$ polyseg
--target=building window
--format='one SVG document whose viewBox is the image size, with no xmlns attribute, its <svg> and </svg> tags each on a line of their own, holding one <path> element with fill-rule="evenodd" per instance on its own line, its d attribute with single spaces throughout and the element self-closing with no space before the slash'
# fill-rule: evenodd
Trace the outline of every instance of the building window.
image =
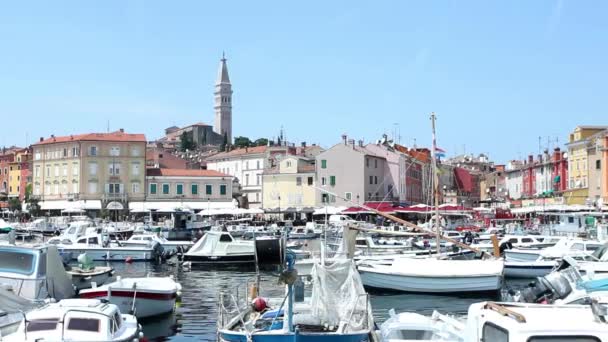
<svg viewBox="0 0 608 342">
<path fill-rule="evenodd" d="M 311 186 L 312 186 L 314 181 L 313 178 L 314 177 L 308 177 L 308 185 Z"/>
<path fill-rule="evenodd" d="M 155 183 L 151 183 L 150 186 L 150 194 L 155 195 L 157 194 L 157 184 Z"/>
<path fill-rule="evenodd" d="M 97 163 L 90 163 L 89 166 L 89 170 L 90 176 L 96 176 L 97 174 Z"/>
<path fill-rule="evenodd" d="M 46 169 L 46 176 L 49 177 L 50 177 L 50 166 L 47 166 Z M 7 174 L 7 171 L 5 167 L 5 174 Z"/>
<path fill-rule="evenodd" d="M 73 147 L 72 150 L 72 157 L 75 157 L 79 155 L 79 149 L 75 147 Z"/>
<path fill-rule="evenodd" d="M 34 173 L 36 178 L 38 178 L 40 175 L 40 166 L 36 166 L 35 168 L 35 172 Z"/>
<path fill-rule="evenodd" d="M 132 183 L 132 193 L 139 193 L 139 183 Z"/>
<path fill-rule="evenodd" d="M 55 165 L 54 168 L 54 176 L 57 177 L 59 176 L 59 165 Z"/>
<path fill-rule="evenodd" d="M 198 195 L 198 184 L 191 184 L 191 194 L 194 195 Z"/>
<path fill-rule="evenodd" d="M 63 156 L 65 159 L 68 155 L 68 151 L 67 148 L 64 148 L 63 151 Z"/>
<path fill-rule="evenodd" d="M 366 167 L 369 167 L 370 166 L 369 163 L 370 165 L 369 161 L 370 161 L 369 157 L 367 157 L 365 158 L 366 162 Z"/>
<path fill-rule="evenodd" d="M 322 159 L 321 162 L 321 167 L 322 169 L 326 169 L 327 167 L 327 161 L 324 159 Z"/>
<path fill-rule="evenodd" d="M 38 152 L 36 153 L 35 154 L 35 160 L 40 160 L 41 158 L 41 154 L 42 153 Z"/>
<path fill-rule="evenodd" d="M 596 170 L 600 170 L 601 168 L 601 160 L 596 160 Z"/>
<path fill-rule="evenodd" d="M 369 176 L 369 184 L 373 184 L 373 176 Z"/>
<path fill-rule="evenodd" d="M 177 184 L 176 187 L 176 194 L 178 195 L 182 195 L 183 193 L 183 184 Z"/>
<path fill-rule="evenodd" d="M 63 176 L 67 176 L 68 174 L 68 169 L 67 164 L 64 164 L 63 167 Z"/>
<path fill-rule="evenodd" d="M 227 187 L 225 184 L 221 184 L 223 185 L 220 185 L 220 195 L 226 195 Z"/>
<path fill-rule="evenodd" d="M 286 163 L 286 167 L 291 167 L 291 161 L 287 161 Z"/>
<path fill-rule="evenodd" d="M 88 193 L 92 194 L 96 194 L 97 192 L 97 183 L 95 182 L 89 182 L 88 185 Z"/>
<path fill-rule="evenodd" d="M 378 166 L 378 160 L 376 159 L 374 159 L 374 167 L 377 168 Z"/>
<path fill-rule="evenodd" d="M 120 164 L 110 164 L 109 167 L 109 174 L 112 175 L 120 175 Z"/>
<path fill-rule="evenodd" d="M 259 169 L 260 169 L 260 161 L 258 161 L 260 160 L 256 161 L 256 168 Z"/>
<path fill-rule="evenodd" d="M 321 182 L 322 184 L 320 185 L 325 186 L 326 184 L 326 178 L 324 177 L 321 178 Z"/>
<path fill-rule="evenodd" d="M 374 184 L 378 184 L 378 180 L 377 176 L 374 176 Z"/>
<path fill-rule="evenodd" d="M 139 148 L 134 147 L 133 149 L 132 147 L 131 154 L 134 157 L 138 157 L 140 153 L 139 152 Z"/>
<path fill-rule="evenodd" d="M 372 196 L 372 193 L 368 193 L 368 200 L 371 200 Z"/>
<path fill-rule="evenodd" d="M 333 195 L 330 195 L 330 202 L 334 203 L 336 202 L 336 198 L 335 195 L 331 194 Z"/>
<path fill-rule="evenodd" d="M 296 177 L 296 186 L 301 186 L 302 184 L 302 177 Z"/>
<path fill-rule="evenodd" d="M 261 174 L 257 174 L 256 177 L 256 185 L 261 185 Z"/>
<path fill-rule="evenodd" d="M 248 186 L 249 184 L 249 174 L 246 174 L 245 177 L 245 185 Z"/>
<path fill-rule="evenodd" d="M 97 156 L 97 147 L 95 146 L 91 146 L 89 150 L 89 155 L 92 156 Z"/>
<path fill-rule="evenodd" d="M 329 201 L 329 195 L 325 193 L 323 193 L 322 196 L 322 203 L 328 203 Z"/>
<path fill-rule="evenodd" d="M 204 187 L 206 187 L 206 195 L 212 195 L 212 185 L 208 184 Z"/>
<path fill-rule="evenodd" d="M 123 193 L 122 192 L 122 184 L 115 183 L 112 183 L 108 184 L 108 193 L 113 194 Z"/>
<path fill-rule="evenodd" d="M 346 192 L 345 194 L 345 198 L 348 202 L 349 201 L 352 199 L 352 193 L 350 192 Z"/>
<path fill-rule="evenodd" d="M 139 174 L 139 164 L 134 164 L 136 163 L 132 164 L 132 175 L 134 176 L 138 176 Z"/>
<path fill-rule="evenodd" d="M 336 176 L 330 176 L 330 184 L 331 186 L 335 186 L 336 184 Z"/>
<path fill-rule="evenodd" d="M 120 154 L 120 147 L 116 146 L 112 146 L 110 149 L 110 156 L 119 156 Z"/>
<path fill-rule="evenodd" d="M 167 195 L 169 194 L 170 186 L 169 184 L 165 183 L 163 184 L 162 185 L 162 193 L 163 195 Z"/>
<path fill-rule="evenodd" d="M 72 175 L 74 176 L 78 176 L 79 174 L 79 165 L 75 163 L 74 163 L 72 167 Z"/>
</svg>

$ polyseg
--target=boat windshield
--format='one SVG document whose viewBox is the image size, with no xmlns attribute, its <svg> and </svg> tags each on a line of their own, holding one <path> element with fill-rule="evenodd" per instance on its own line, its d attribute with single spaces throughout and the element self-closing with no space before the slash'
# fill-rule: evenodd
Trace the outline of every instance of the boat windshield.
<svg viewBox="0 0 608 342">
<path fill-rule="evenodd" d="M 56 330 L 59 319 L 57 318 L 44 318 L 46 319 L 41 319 L 31 320 L 27 322 L 26 332 L 31 332 L 51 330 Z"/>
<path fill-rule="evenodd" d="M 27 251 L 11 250 L 0 250 L 0 272 L 4 272 L 17 273 L 25 275 L 31 275 L 34 271 L 34 261 L 35 257 L 33 253 Z"/>
<path fill-rule="evenodd" d="M 531 342 L 600 342 L 600 339 L 594 336 L 533 336 L 526 341 Z"/>
<path fill-rule="evenodd" d="M 601 260 L 604 255 L 605 255 L 607 250 L 608 250 L 608 245 L 603 245 L 603 246 L 599 248 L 593 252 L 592 256 L 598 260 Z"/>
</svg>

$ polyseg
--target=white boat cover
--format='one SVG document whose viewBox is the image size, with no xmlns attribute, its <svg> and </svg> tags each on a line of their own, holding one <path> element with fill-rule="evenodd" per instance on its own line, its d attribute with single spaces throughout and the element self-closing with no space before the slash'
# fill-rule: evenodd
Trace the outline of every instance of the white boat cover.
<svg viewBox="0 0 608 342">
<path fill-rule="evenodd" d="M 403 257 L 395 259 L 393 266 L 378 266 L 385 272 L 391 274 L 404 275 L 420 277 L 472 277 L 502 275 L 504 266 L 503 260 L 445 260 L 433 258 L 419 258 Z"/>
<path fill-rule="evenodd" d="M 312 278 L 313 286 L 311 298 L 312 315 L 325 324 L 337 327 L 340 322 L 348 322 L 345 333 L 369 328 L 371 313 L 370 307 L 367 304 L 367 295 L 365 291 L 359 275 L 352 260 L 344 259 L 334 259 L 334 263 L 330 265 L 322 265 L 319 263 L 315 263 L 312 270 Z"/>
</svg>

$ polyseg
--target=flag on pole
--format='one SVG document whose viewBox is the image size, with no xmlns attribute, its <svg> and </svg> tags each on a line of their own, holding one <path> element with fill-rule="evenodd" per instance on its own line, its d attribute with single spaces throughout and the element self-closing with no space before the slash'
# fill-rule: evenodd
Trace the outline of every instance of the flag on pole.
<svg viewBox="0 0 608 342">
<path fill-rule="evenodd" d="M 442 149 L 438 147 L 435 147 L 435 156 L 437 159 L 441 159 L 441 158 L 445 157 L 446 153 L 445 150 Z"/>
</svg>

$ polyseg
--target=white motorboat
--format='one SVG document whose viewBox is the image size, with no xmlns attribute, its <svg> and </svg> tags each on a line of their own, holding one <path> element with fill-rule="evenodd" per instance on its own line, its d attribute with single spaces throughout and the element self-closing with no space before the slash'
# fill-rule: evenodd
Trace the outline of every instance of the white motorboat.
<svg viewBox="0 0 608 342">
<path fill-rule="evenodd" d="M 517 248 L 506 250 L 504 253 L 505 261 L 535 261 L 540 259 L 538 258 L 551 259 L 559 259 L 567 255 L 574 257 L 583 257 L 591 254 L 604 245 L 604 243 L 597 241 L 579 239 L 565 238 L 561 238 L 555 245 L 545 248 Z"/>
<path fill-rule="evenodd" d="M 40 245 L 30 246 L 0 245 L 0 283 L 12 289 L 13 293 L 29 300 L 40 300 L 50 298 L 59 299 L 69 298 L 74 295 L 74 290 L 70 276 L 65 271 L 62 260 L 55 246 Z"/>
<path fill-rule="evenodd" d="M 45 218 L 39 218 L 27 224 L 24 228 L 25 231 L 32 233 L 39 233 L 48 235 L 53 234 L 60 229 L 51 223 Z"/>
<path fill-rule="evenodd" d="M 75 243 L 64 241 L 56 245 L 59 251 L 63 254 L 67 254 L 71 259 L 75 259 L 81 254 L 85 253 L 91 257 L 94 261 L 148 261 L 155 260 L 164 255 L 163 247 L 158 243 L 153 242 L 151 246 L 124 247 L 117 243 L 110 242 L 108 235 L 96 234 L 92 234 L 78 238 Z"/>
<path fill-rule="evenodd" d="M 361 236 L 356 238 L 355 245 L 357 250 L 360 250 L 367 253 L 376 255 L 377 254 L 389 254 L 415 250 L 416 251 L 420 251 L 420 249 L 416 247 L 414 250 L 411 239 L 406 240 L 388 239 L 375 239 L 370 236 Z"/>
<path fill-rule="evenodd" d="M 390 265 L 367 261 L 358 263 L 358 269 L 364 285 L 368 287 L 409 292 L 430 293 L 487 292 L 498 291 L 503 285 L 503 260 L 446 260 L 429 257 L 422 258 L 408 257 L 395 258 Z"/>
<path fill-rule="evenodd" d="M 236 240 L 227 232 L 212 231 L 208 232 L 185 253 L 183 260 L 192 264 L 250 264 L 255 262 L 255 246 L 253 241 L 248 241 Z"/>
<path fill-rule="evenodd" d="M 120 245 L 127 247 L 145 246 L 149 246 L 155 242 L 160 244 L 162 246 L 165 253 L 174 254 L 180 252 L 184 252 L 191 248 L 195 244 L 191 241 L 171 241 L 159 236 L 155 234 L 140 234 L 131 236 L 128 240 L 120 242 Z"/>
<path fill-rule="evenodd" d="M 543 243 L 542 239 L 539 240 L 539 236 L 533 235 L 505 235 L 499 242 L 499 246 L 503 246 L 504 249 L 507 249 L 515 247 L 547 247 L 555 243 Z M 484 240 L 477 243 L 471 244 L 471 247 L 487 252 L 491 253 L 494 249 L 492 242 L 488 240 Z"/>
<path fill-rule="evenodd" d="M 466 321 L 457 319 L 434 312 L 432 317 L 425 319 L 409 314 L 400 314 L 397 320 L 387 320 L 388 324 L 381 328 L 381 341 L 386 342 L 408 341 L 465 342 L 484 342 L 488 341 L 497 342 L 532 342 L 549 341 L 572 342 L 596 342 L 608 340 L 608 329 L 605 303 L 596 302 L 591 305 L 557 305 L 514 303 L 481 302 L 470 305 Z"/>
<path fill-rule="evenodd" d="M 116 305 L 105 303 L 99 300 L 81 299 L 65 299 L 55 303 L 51 303 L 27 313 L 15 333 L 3 337 L 2 341 L 130 341 L 137 341 L 144 337 L 141 328 L 134 316 L 123 314 Z"/>
<path fill-rule="evenodd" d="M 314 229 L 305 227 L 294 227 L 288 235 L 289 239 L 313 239 L 319 237 L 319 234 L 315 233 Z"/>
<path fill-rule="evenodd" d="M 181 292 L 181 285 L 174 281 L 173 277 L 158 277 L 124 278 L 118 277 L 116 281 L 111 283 L 89 289 L 81 290 L 79 294 L 79 298 L 96 299 L 104 299 L 118 306 L 121 311 L 135 314 L 138 318 L 142 318 L 160 315 L 173 311 L 179 292 Z"/>
<path fill-rule="evenodd" d="M 460 341 L 462 338 L 462 332 L 464 329 L 464 324 L 453 318 L 446 319 L 447 316 L 439 317 L 436 313 L 431 317 L 425 316 L 417 313 L 407 312 L 396 314 L 392 308 L 389 312 L 389 317 L 380 327 L 380 340 L 386 342 L 426 341 Z"/>
</svg>

